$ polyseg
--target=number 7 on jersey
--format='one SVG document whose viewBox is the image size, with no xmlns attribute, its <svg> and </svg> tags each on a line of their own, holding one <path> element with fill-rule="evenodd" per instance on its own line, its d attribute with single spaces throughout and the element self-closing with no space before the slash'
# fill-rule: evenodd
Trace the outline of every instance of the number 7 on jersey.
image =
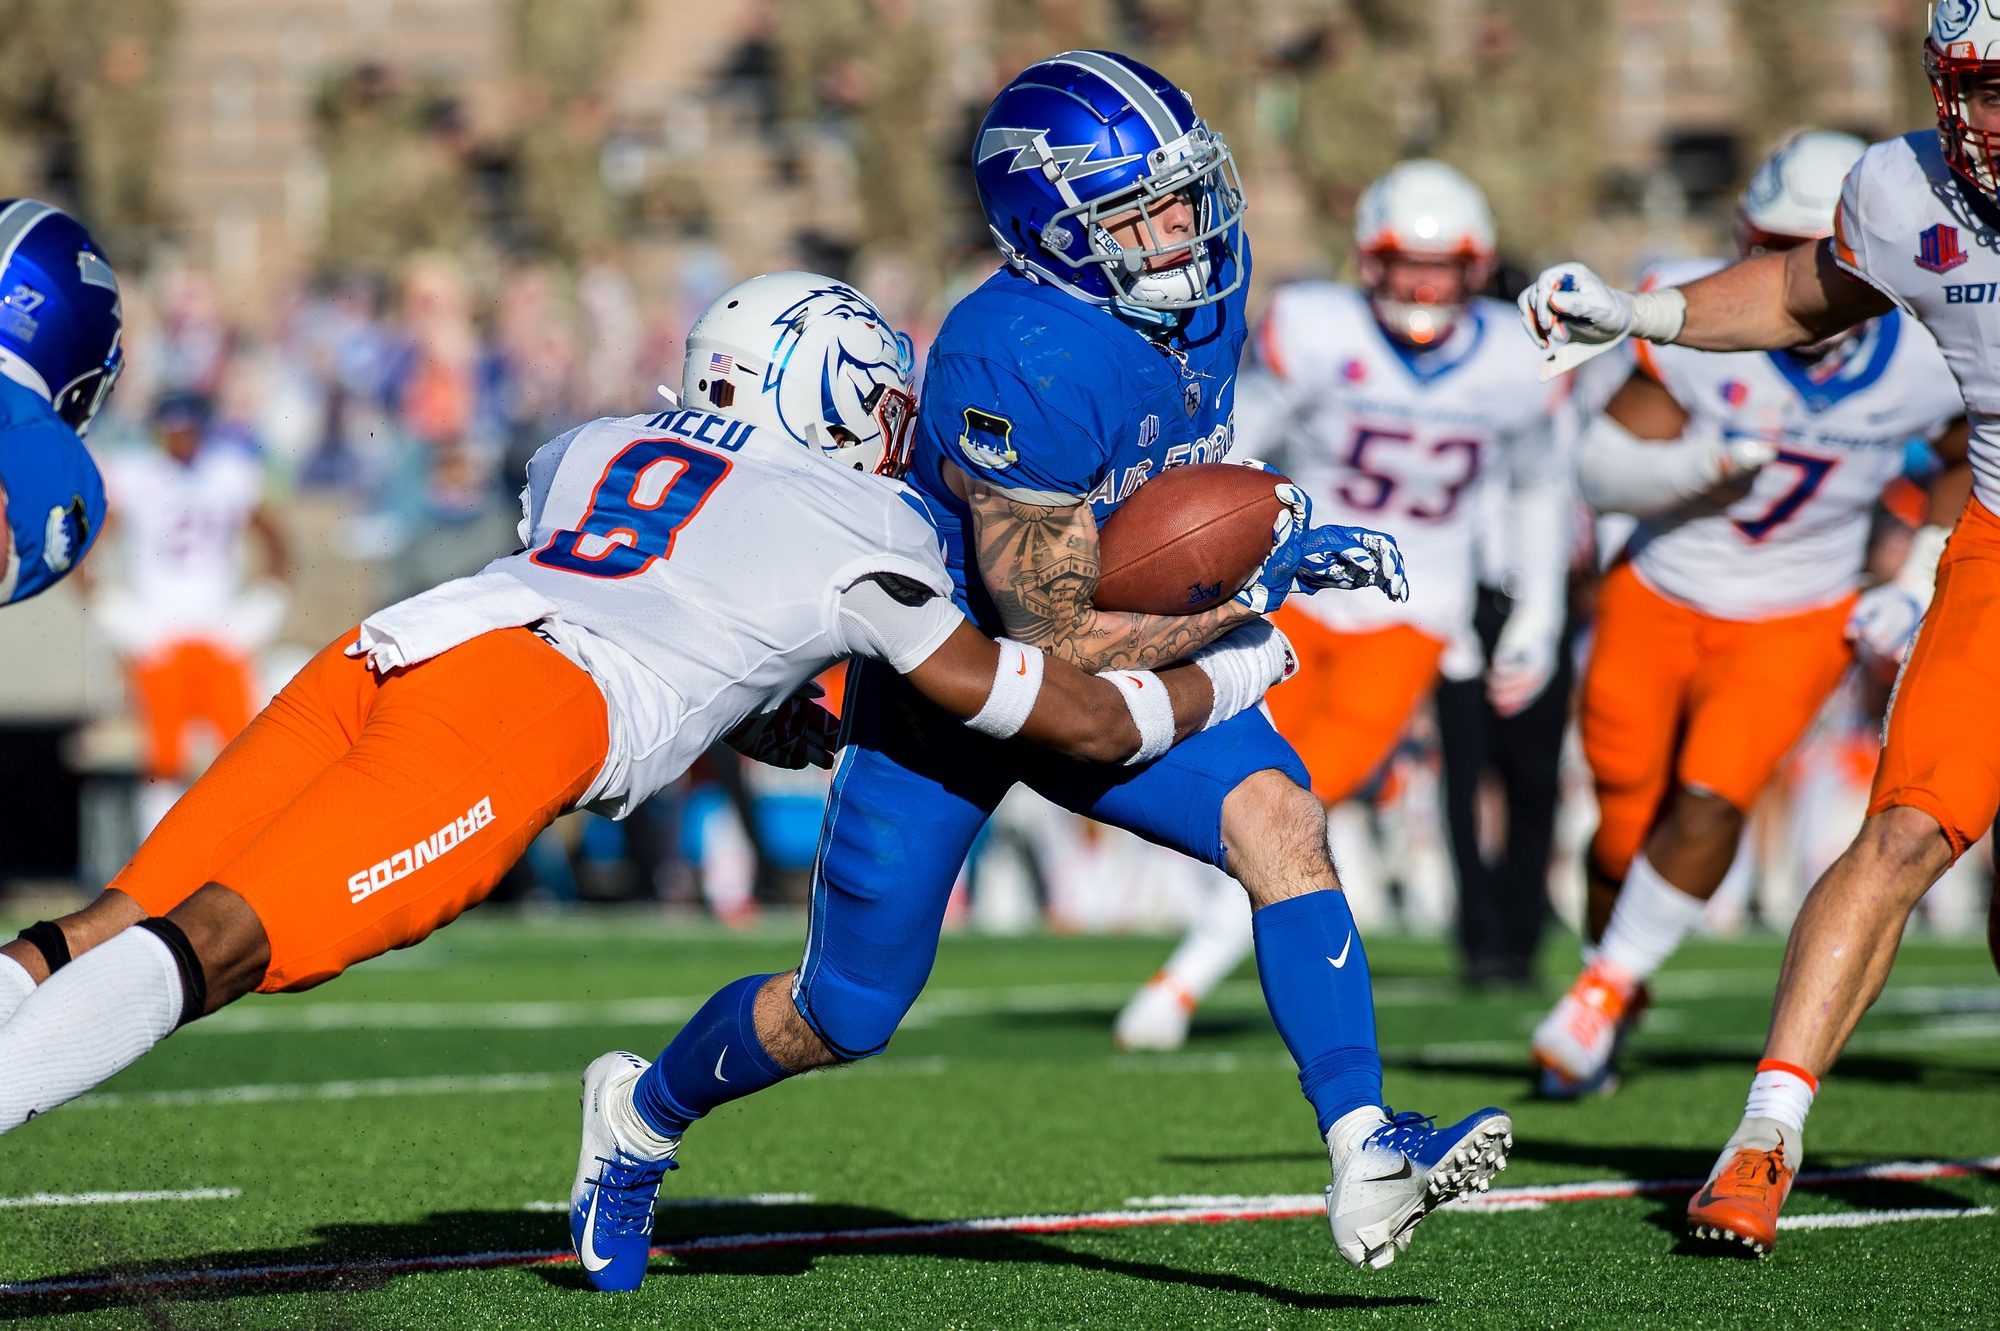
<svg viewBox="0 0 2000 1331">
<path fill-rule="evenodd" d="M 534 564 L 599 578 L 625 578 L 642 572 L 657 559 L 670 559 L 676 535 L 689 522 L 731 470 L 730 460 L 674 439 L 636 441 L 619 452 L 607 466 L 578 528 L 558 530 L 531 558 Z"/>
</svg>

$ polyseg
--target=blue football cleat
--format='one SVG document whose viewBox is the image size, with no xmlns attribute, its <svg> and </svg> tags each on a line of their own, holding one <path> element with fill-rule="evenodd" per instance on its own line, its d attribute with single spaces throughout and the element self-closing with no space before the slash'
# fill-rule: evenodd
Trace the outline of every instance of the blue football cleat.
<svg viewBox="0 0 2000 1331">
<path fill-rule="evenodd" d="M 1434 1119 L 1411 1112 L 1396 1115 L 1364 1138 L 1337 1170 L 1326 1194 L 1329 1226 L 1338 1250 L 1353 1266 L 1387 1267 L 1405 1247 L 1415 1226 L 1432 1210 L 1468 1192 L 1487 1190 L 1492 1177 L 1506 1166 L 1506 1151 L 1512 1147 L 1512 1119 L 1502 1110 L 1487 1107 L 1444 1129 L 1433 1127 Z"/>
<path fill-rule="evenodd" d="M 581 1156 L 571 1195 L 570 1226 L 573 1247 L 593 1286 L 603 1291 L 629 1291 L 640 1287 L 649 1259 L 654 1203 L 664 1174 L 678 1166 L 672 1158 L 647 1158 L 628 1152 L 617 1140 L 608 1111 L 614 1096 L 629 1100 L 631 1085 L 649 1065 L 631 1053 L 615 1052 L 601 1056 L 586 1069 L 583 1079 Z"/>
</svg>

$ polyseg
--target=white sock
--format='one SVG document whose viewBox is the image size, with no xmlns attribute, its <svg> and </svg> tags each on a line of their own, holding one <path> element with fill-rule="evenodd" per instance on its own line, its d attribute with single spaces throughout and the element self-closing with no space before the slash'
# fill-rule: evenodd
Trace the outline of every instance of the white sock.
<svg viewBox="0 0 2000 1331">
<path fill-rule="evenodd" d="M 19 1006 L 38 987 L 25 967 L 11 957 L 0 953 L 0 1025 L 10 1019 Z"/>
<path fill-rule="evenodd" d="M 1817 1080 L 1802 1068 L 1775 1060 L 1764 1060 L 1759 1063 L 1746 1104 L 1745 1118 L 1764 1118 L 1773 1120 L 1791 1129 L 1794 1134 L 1801 1133 L 1817 1089 Z"/>
<path fill-rule="evenodd" d="M 0 1134 L 13 1130 L 31 1117 L 66 1103 L 123 1070 L 174 1030 L 182 1013 L 183 987 L 177 962 L 166 944 L 150 931 L 132 928 L 77 958 L 29 995 L 0 1033 Z"/>
<path fill-rule="evenodd" d="M 1219 870 L 1210 869 L 1206 896 L 1187 934 L 1161 969 L 1183 991 L 1198 1002 L 1214 990 L 1254 949 L 1251 907 L 1242 886 Z"/>
<path fill-rule="evenodd" d="M 1646 981 L 1673 954 L 1689 931 L 1699 922 L 1705 903 L 1673 886 L 1658 873 L 1642 853 L 1634 857 L 1596 954 L 1614 964 L 1637 982 Z"/>
<path fill-rule="evenodd" d="M 1365 1138 L 1388 1121 L 1387 1114 L 1378 1106 L 1365 1106 L 1346 1113 L 1329 1127 L 1326 1137 L 1331 1165 L 1336 1175 Z"/>
<path fill-rule="evenodd" d="M 619 1147 L 629 1154 L 643 1159 L 672 1160 L 682 1139 L 678 1136 L 664 1136 L 656 1132 L 639 1116 L 633 1103 L 633 1093 L 637 1078 L 633 1077 L 614 1087 L 606 1098 L 606 1118 Z"/>
</svg>

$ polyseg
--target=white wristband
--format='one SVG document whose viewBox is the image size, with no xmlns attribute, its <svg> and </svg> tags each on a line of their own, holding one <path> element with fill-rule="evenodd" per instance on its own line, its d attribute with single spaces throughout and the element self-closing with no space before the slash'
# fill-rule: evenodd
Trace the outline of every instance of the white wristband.
<svg viewBox="0 0 2000 1331">
<path fill-rule="evenodd" d="M 1211 679 L 1213 699 L 1211 713 L 1203 729 L 1214 727 L 1257 704 L 1269 688 L 1288 678 L 1298 670 L 1296 656 L 1284 634 L 1263 618 L 1247 622 L 1217 641 L 1198 650 L 1189 659 Z"/>
<path fill-rule="evenodd" d="M 1914 534 L 1904 564 L 1894 581 L 1918 595 L 1920 601 L 1927 604 L 1934 590 L 1936 569 L 1950 535 L 1949 528 L 1927 523 Z"/>
<path fill-rule="evenodd" d="M 971 729 L 998 739 L 1010 739 L 1020 731 L 1032 711 L 1043 680 L 1045 658 L 1039 650 L 1010 639 L 998 639 L 999 656 L 993 685 L 983 709 L 964 723 Z"/>
<path fill-rule="evenodd" d="M 1640 292 L 1633 295 L 1632 336 L 1658 343 L 1672 343 L 1684 328 L 1687 307 L 1684 295 L 1678 288 L 1670 287 L 1659 290 Z"/>
<path fill-rule="evenodd" d="M 1148 671 L 1112 671 L 1099 675 L 1119 688 L 1140 736 L 1140 750 L 1124 761 L 1127 766 L 1149 762 L 1162 756 L 1174 743 L 1176 728 L 1172 705 L 1164 685 L 1155 673 Z"/>
</svg>

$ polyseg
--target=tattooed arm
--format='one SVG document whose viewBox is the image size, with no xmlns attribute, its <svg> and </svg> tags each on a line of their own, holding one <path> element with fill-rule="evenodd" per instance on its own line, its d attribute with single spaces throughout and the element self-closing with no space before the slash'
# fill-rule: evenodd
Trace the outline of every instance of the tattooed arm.
<svg viewBox="0 0 2000 1331">
<path fill-rule="evenodd" d="M 961 488 L 972 513 L 978 568 L 1009 635 L 1089 672 L 1118 668 L 1147 669 L 1178 660 L 1256 615 L 1234 599 L 1212 610 L 1185 616 L 1160 616 L 1098 610 L 1092 605 L 1099 577 L 1098 532 L 1089 503 L 1052 507 L 1015 501 L 946 462 L 947 475 L 955 491 Z"/>
</svg>

